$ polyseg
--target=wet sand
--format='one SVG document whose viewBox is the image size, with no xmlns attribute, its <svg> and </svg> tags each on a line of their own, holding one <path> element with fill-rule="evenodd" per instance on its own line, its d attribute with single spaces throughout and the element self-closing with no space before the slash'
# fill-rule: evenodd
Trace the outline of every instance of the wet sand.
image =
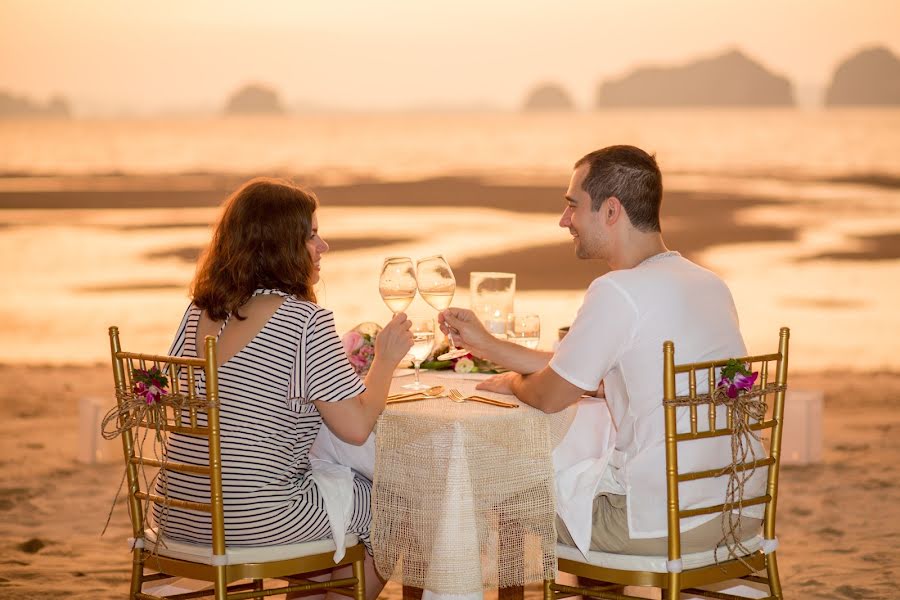
<svg viewBox="0 0 900 600">
<path fill-rule="evenodd" d="M 565 180 L 557 186 L 539 185 L 516 185 L 466 178 L 437 178 L 410 182 L 365 182 L 342 185 L 311 186 L 324 206 L 406 207 L 427 206 L 455 207 L 489 207 L 516 213 L 542 213 L 555 224 L 564 206 Z M 131 208 L 194 207 L 217 206 L 243 179 L 232 177 L 160 180 L 156 178 L 124 177 L 85 181 L 77 179 L 61 183 L 62 189 L 0 189 L 0 226 L 3 221 L 2 209 Z M 701 264 L 700 253 L 713 246 L 749 242 L 793 240 L 797 233 L 796 228 L 737 224 L 735 215 L 743 209 L 775 204 L 775 200 L 702 192 L 666 191 L 663 203 L 662 226 L 668 245 Z M 508 271 L 517 273 L 519 290 L 583 290 L 592 280 L 607 270 L 601 262 L 575 260 L 573 244 L 566 231 L 561 230 L 559 243 L 497 254 L 486 254 L 454 266 L 460 286 L 467 287 L 469 271 Z M 331 239 L 332 252 L 350 251 L 403 240 L 373 238 Z M 174 256 L 192 263 L 203 249 L 199 246 L 182 246 L 158 253 L 159 258 Z M 893 253 L 894 243 L 880 243 L 873 246 L 875 252 Z M 184 223 L 184 227 L 209 225 L 205 223 Z"/>
</svg>

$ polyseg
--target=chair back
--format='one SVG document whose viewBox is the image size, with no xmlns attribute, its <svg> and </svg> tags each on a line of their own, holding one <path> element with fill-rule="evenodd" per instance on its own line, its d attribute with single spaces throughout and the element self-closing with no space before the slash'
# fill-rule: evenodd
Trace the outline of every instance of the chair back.
<svg viewBox="0 0 900 600">
<path fill-rule="evenodd" d="M 118 411 L 106 419 L 115 418 L 115 426 L 122 439 L 128 487 L 128 505 L 136 547 L 143 547 L 147 515 L 150 504 L 194 510 L 210 514 L 212 527 L 212 548 L 214 556 L 225 556 L 224 512 L 222 493 L 222 471 L 220 443 L 216 339 L 212 336 L 205 337 L 205 357 L 201 359 L 128 352 L 122 350 L 118 327 L 109 327 L 109 335 Z M 159 471 L 177 471 L 208 476 L 210 483 L 210 502 L 197 502 L 174 499 L 155 493 L 153 486 Z M 209 449 L 208 465 L 193 465 L 168 461 L 165 442 L 169 433 L 205 438 Z M 201 395 L 198 387 L 202 377 L 205 382 L 205 393 Z M 105 421 L 104 431 L 107 435 L 109 425 Z M 149 475 L 151 469 L 158 470 L 155 475 Z"/>
<path fill-rule="evenodd" d="M 789 329 L 783 326 L 780 330 L 778 349 L 776 353 L 733 358 L 760 374 L 752 387 L 733 398 L 717 387 L 717 376 L 730 359 L 688 364 L 675 364 L 675 346 L 670 340 L 663 343 L 664 367 L 664 398 L 668 535 L 668 559 L 673 562 L 681 558 L 680 520 L 702 515 L 731 513 L 734 509 L 764 504 L 764 539 L 775 540 L 775 518 L 785 392 L 787 384 Z M 732 438 L 732 449 L 744 436 L 755 435 L 764 430 L 770 430 L 767 456 L 752 457 L 750 461 L 734 457 L 726 472 L 721 468 L 681 473 L 678 462 L 679 448 L 682 444 L 696 440 L 728 436 Z M 719 477 L 728 472 L 733 477 L 747 477 L 754 469 L 768 468 L 765 493 L 757 496 L 726 499 L 724 503 L 682 510 L 679 503 L 679 483 Z M 679 432 L 677 426 L 679 411 L 689 411 L 690 431 Z M 676 378 L 679 374 L 688 378 L 688 394 L 676 396 Z M 705 406 L 708 414 L 706 419 L 698 418 L 699 408 Z M 723 407 L 726 413 L 724 427 L 721 418 Z M 752 410 L 748 412 L 748 402 L 753 403 Z M 699 394 L 698 389 L 707 391 Z"/>
</svg>

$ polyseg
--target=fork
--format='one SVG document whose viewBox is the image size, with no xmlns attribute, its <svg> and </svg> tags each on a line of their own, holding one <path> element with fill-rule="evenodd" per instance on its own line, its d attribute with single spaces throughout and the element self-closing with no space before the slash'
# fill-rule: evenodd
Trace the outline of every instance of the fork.
<svg viewBox="0 0 900 600">
<path fill-rule="evenodd" d="M 473 401 L 500 407 L 507 408 L 517 408 L 520 406 L 515 403 L 511 403 L 475 395 L 469 396 L 465 396 L 457 389 L 450 389 L 449 396 L 451 400 L 458 403 L 462 403 L 468 401 Z"/>
</svg>

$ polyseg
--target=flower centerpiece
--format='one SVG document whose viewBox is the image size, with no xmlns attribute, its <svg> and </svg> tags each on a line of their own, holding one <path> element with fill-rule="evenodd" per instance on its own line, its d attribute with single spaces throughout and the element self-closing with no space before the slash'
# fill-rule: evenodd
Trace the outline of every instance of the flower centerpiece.
<svg viewBox="0 0 900 600">
<path fill-rule="evenodd" d="M 366 322 L 358 325 L 342 336 L 342 345 L 351 365 L 359 376 L 365 376 L 372 364 L 375 354 L 375 339 L 382 329 L 378 324 L 371 322 Z"/>
</svg>

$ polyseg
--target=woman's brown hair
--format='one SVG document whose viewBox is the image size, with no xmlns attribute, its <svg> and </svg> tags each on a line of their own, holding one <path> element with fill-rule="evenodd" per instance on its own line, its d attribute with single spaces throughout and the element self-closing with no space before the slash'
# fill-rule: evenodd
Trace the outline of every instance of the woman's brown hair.
<svg viewBox="0 0 900 600">
<path fill-rule="evenodd" d="M 192 301 L 214 321 L 224 320 L 230 313 L 243 320 L 237 310 L 249 300 L 257 288 L 277 289 L 305 300 L 316 301 L 312 283 L 313 263 L 305 245 L 312 233 L 312 217 L 319 203 L 314 194 L 284 180 L 268 178 L 255 178 L 246 183 L 228 198 L 208 248 L 200 260 L 191 288 Z"/>
</svg>

